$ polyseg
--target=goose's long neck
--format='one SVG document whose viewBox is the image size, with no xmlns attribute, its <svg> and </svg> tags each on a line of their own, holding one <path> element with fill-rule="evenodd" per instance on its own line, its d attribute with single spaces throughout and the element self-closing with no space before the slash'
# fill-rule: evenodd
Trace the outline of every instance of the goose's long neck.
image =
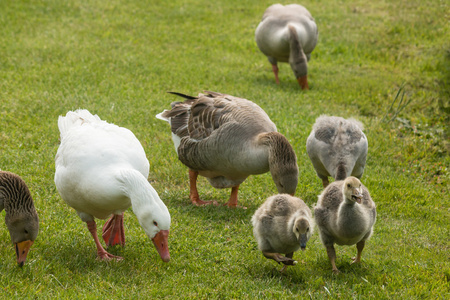
<svg viewBox="0 0 450 300">
<path fill-rule="evenodd" d="M 270 133 L 265 133 L 259 136 L 260 141 L 268 148 L 268 162 L 271 175 L 273 180 L 277 187 L 279 193 L 286 193 L 294 195 L 298 182 L 298 169 L 296 156 L 292 147 L 286 138 L 281 134 L 277 132 L 268 132 Z"/>
<path fill-rule="evenodd" d="M 294 151 L 288 140 L 281 134 L 277 132 L 270 132 L 265 135 L 263 141 L 268 147 L 269 153 L 269 166 L 272 171 L 275 166 L 296 166 L 297 159 Z"/>
<path fill-rule="evenodd" d="M 335 180 L 344 180 L 347 176 L 346 167 L 345 169 L 345 164 L 342 162 L 340 162 L 337 167 L 336 171 L 336 175 Z"/>
<path fill-rule="evenodd" d="M 140 222 L 150 211 L 157 214 L 168 214 L 167 208 L 160 198 L 156 191 L 142 174 L 135 170 L 120 170 L 120 178 L 123 183 L 123 189 L 125 194 L 130 198 L 133 211 Z"/>
<path fill-rule="evenodd" d="M 307 75 L 307 58 L 304 52 L 295 27 L 291 25 L 288 26 L 289 32 L 289 40 L 290 48 L 289 63 L 297 79 Z"/>
<path fill-rule="evenodd" d="M 23 213 L 36 214 L 36 212 L 31 194 L 27 186 L 23 180 L 19 177 L 13 174 L 9 173 L 0 173 L 0 212 L 3 208 L 9 216 L 13 216 L 16 214 Z"/>
</svg>

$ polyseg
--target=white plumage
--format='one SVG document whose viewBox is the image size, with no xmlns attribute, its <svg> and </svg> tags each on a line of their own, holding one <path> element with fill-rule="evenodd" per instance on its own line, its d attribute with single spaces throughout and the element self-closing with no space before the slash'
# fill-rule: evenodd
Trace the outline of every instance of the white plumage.
<svg viewBox="0 0 450 300">
<path fill-rule="evenodd" d="M 105 219 L 112 215 L 111 219 L 106 223 L 103 229 L 103 237 L 107 245 L 125 244 L 123 229 L 123 212 L 131 206 L 145 232 L 153 241 L 162 259 L 167 262 L 170 258 L 167 243 L 170 224 L 170 216 L 169 211 L 147 179 L 149 172 L 149 164 L 143 148 L 138 140 L 130 130 L 102 121 L 97 115 L 93 115 L 87 110 L 69 111 L 64 117 L 60 116 L 58 120 L 58 125 L 61 135 L 61 144 L 56 155 L 55 168 L 55 184 L 63 200 L 76 210 L 81 219 L 86 222 L 96 244 L 99 258 L 104 259 L 119 258 L 106 252 L 98 241 L 94 218 Z"/>
</svg>

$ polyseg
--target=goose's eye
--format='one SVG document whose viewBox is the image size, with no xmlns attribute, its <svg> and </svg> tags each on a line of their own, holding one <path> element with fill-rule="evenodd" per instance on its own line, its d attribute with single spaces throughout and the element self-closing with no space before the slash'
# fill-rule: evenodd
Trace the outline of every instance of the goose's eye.
<svg viewBox="0 0 450 300">
<path fill-rule="evenodd" d="M 297 233 L 299 231 L 297 227 L 296 229 Z"/>
<path fill-rule="evenodd" d="M 351 185 L 349 184 L 347 184 L 347 187 L 351 187 Z"/>
<path fill-rule="evenodd" d="M 158 226 L 158 224 L 155 220 L 153 223 L 154 226 Z"/>
<path fill-rule="evenodd" d="M 307 231 L 308 233 L 310 229 L 310 228 L 308 226 Z"/>
</svg>

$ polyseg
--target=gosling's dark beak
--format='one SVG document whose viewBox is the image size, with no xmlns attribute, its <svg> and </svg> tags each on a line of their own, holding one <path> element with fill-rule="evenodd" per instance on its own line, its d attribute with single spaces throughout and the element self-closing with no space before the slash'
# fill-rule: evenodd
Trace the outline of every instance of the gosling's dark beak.
<svg viewBox="0 0 450 300">
<path fill-rule="evenodd" d="M 359 204 L 361 204 L 363 196 L 363 195 L 360 190 L 355 188 L 353 191 L 352 198 L 353 200 Z"/>
<path fill-rule="evenodd" d="M 300 234 L 300 246 L 302 251 L 304 251 L 306 249 L 306 245 L 308 238 L 307 239 L 307 235 L 305 232 L 304 234 Z"/>
</svg>

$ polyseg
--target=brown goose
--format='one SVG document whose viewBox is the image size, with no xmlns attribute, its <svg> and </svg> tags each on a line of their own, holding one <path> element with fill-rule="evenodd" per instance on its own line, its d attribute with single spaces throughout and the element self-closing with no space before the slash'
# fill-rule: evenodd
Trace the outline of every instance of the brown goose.
<svg viewBox="0 0 450 300">
<path fill-rule="evenodd" d="M 0 171 L 0 211 L 5 210 L 5 222 L 10 233 L 10 236 L 15 248 L 17 259 L 17 263 L 22 267 L 26 259 L 28 253 L 38 234 L 39 228 L 39 219 L 29 190 L 26 184 L 18 175 L 8 172 Z"/>
<path fill-rule="evenodd" d="M 352 245 L 356 244 L 357 250 L 357 256 L 353 259 L 353 263 L 359 263 L 361 258 L 361 254 L 365 245 L 365 241 L 372 235 L 373 230 L 373 226 L 376 220 L 376 209 L 374 201 L 371 198 L 368 189 L 355 177 L 349 177 L 342 181 L 336 181 L 330 184 L 319 196 L 318 202 L 314 209 L 316 223 L 319 229 L 320 237 L 323 244 L 326 248 L 329 259 L 332 265 L 332 269 L 335 274 L 339 273 L 335 263 L 336 256 L 334 246 L 335 243 L 339 245 Z"/>
<path fill-rule="evenodd" d="M 293 253 L 299 249 L 305 250 L 307 241 L 309 240 L 313 232 L 314 225 L 310 209 L 301 199 L 285 194 L 280 194 L 268 198 L 258 209 L 254 214 L 252 218 L 253 230 L 254 235 L 258 243 L 258 247 L 266 258 L 275 260 L 276 262 L 284 264 L 282 271 L 289 265 L 294 265 L 298 262 L 292 259 Z M 287 254 L 283 257 L 280 253 Z"/>
<path fill-rule="evenodd" d="M 368 141 L 362 130 L 363 126 L 360 122 L 353 119 L 345 119 L 340 117 L 323 115 L 317 119 L 309 136 L 306 144 L 307 152 L 317 173 L 318 177 L 322 179 L 323 187 L 329 185 L 328 176 L 332 176 L 336 180 L 342 180 L 349 176 L 354 176 L 360 179 L 363 174 L 367 156 L 368 148 Z"/>
<path fill-rule="evenodd" d="M 275 4 L 266 9 L 261 21 L 256 30 L 255 35 L 256 42 L 260 50 L 267 56 L 269 61 L 272 65 L 272 69 L 274 73 L 277 85 L 279 82 L 277 61 L 289 63 L 302 89 L 309 89 L 307 78 L 307 63 L 317 43 L 318 37 L 318 31 L 316 23 L 308 10 L 303 6 L 296 4 L 292 4 L 284 6 L 280 4 Z"/>
<path fill-rule="evenodd" d="M 200 200 L 196 185 L 198 175 L 206 177 L 214 188 L 232 188 L 230 199 L 227 205 L 232 208 L 237 206 L 239 185 L 251 174 L 260 174 L 270 171 L 279 193 L 294 194 L 298 181 L 298 167 L 295 153 L 289 142 L 282 134 L 278 133 L 275 125 L 264 111 L 256 104 L 248 100 L 214 92 L 206 92 L 195 97 L 174 93 L 187 99 L 185 101 L 172 103 L 172 109 L 158 114 L 157 118 L 170 122 L 173 139 L 179 160 L 189 168 L 190 188 L 190 199 L 194 205 L 202 205 L 212 203 Z"/>
</svg>

